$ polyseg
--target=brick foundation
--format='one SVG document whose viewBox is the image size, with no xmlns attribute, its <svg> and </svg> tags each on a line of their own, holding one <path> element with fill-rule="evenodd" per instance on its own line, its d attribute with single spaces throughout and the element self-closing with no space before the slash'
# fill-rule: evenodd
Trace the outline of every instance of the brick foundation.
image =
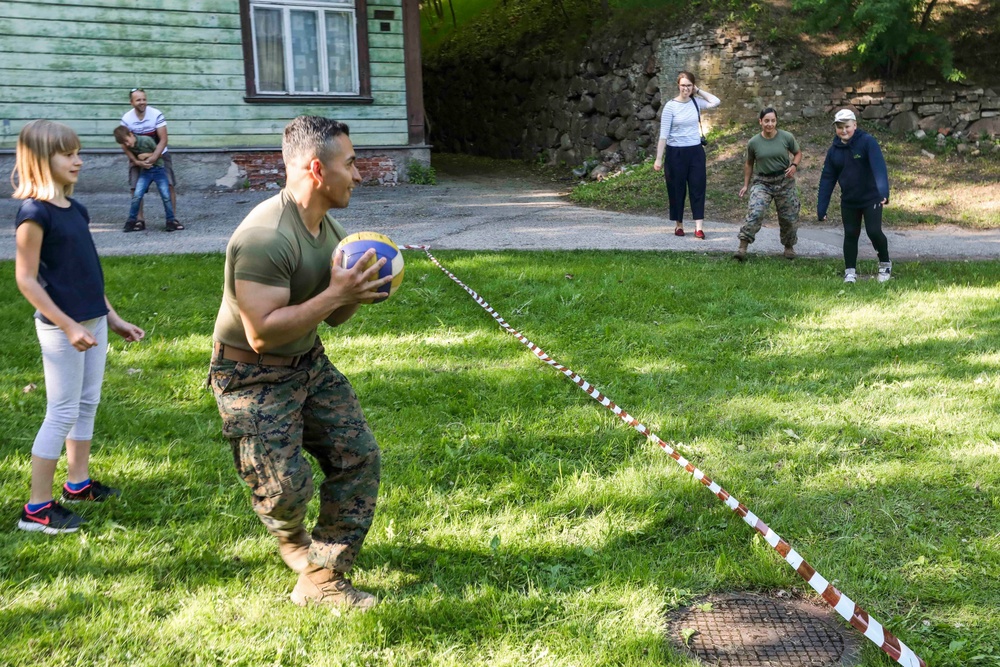
<svg viewBox="0 0 1000 667">
<path fill-rule="evenodd" d="M 395 185 L 400 181 L 399 169 L 392 157 L 375 155 L 377 156 L 364 157 L 358 156 L 356 160 L 356 164 L 365 185 Z"/>
<path fill-rule="evenodd" d="M 177 147 L 171 149 L 179 192 L 185 194 L 193 192 L 256 190 L 277 191 L 285 184 L 285 170 L 279 149 L 188 149 Z M 397 146 L 355 147 L 363 183 L 374 185 L 391 185 L 407 183 L 407 167 L 412 163 L 427 167 L 431 164 L 430 146 L 421 145 Z M 121 193 L 125 169 L 121 149 L 101 149 L 84 149 L 81 153 L 86 164 L 85 175 L 76 188 L 76 193 Z M 10 173 L 14 165 L 14 149 L 0 149 L 0 173 Z M 8 179 L 0 179 L 0 197 L 9 197 L 13 190 Z"/>
<path fill-rule="evenodd" d="M 262 152 L 233 153 L 232 160 L 239 170 L 239 181 L 236 186 L 252 190 L 278 190 L 285 184 L 285 169 L 280 151 Z M 355 160 L 364 185 L 396 185 L 400 180 L 399 167 L 393 158 L 384 155 L 360 156 Z"/>
<path fill-rule="evenodd" d="M 283 160 L 280 152 L 253 152 L 251 153 L 237 153 L 232 156 L 232 161 L 238 166 L 241 182 L 237 185 L 253 190 L 280 189 L 285 183 L 285 172 Z"/>
</svg>

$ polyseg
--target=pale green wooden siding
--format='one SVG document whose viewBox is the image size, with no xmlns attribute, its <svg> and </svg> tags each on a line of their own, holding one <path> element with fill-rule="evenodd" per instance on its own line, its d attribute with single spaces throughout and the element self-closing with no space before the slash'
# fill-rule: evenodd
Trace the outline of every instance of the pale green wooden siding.
<svg viewBox="0 0 1000 667">
<path fill-rule="evenodd" d="M 151 104 L 165 112 L 172 148 L 279 147 L 282 128 L 289 119 L 300 114 L 324 115 L 348 122 L 356 146 L 407 145 L 408 139 L 402 24 L 402 0 L 369 0 L 366 17 L 357 17 L 369 26 L 369 55 L 373 104 L 255 104 L 245 102 L 244 64 L 238 0 L 170 0 L 168 9 L 152 9 L 132 0 L 80 0 L 70 3 L 54 0 L 5 0 L 0 3 L 0 148 L 13 148 L 21 125 L 40 116 L 73 126 L 86 148 L 116 148 L 111 133 L 128 107 L 128 90 L 143 86 Z M 393 9 L 394 20 L 374 20 L 375 10 Z M 390 23 L 390 32 L 381 32 L 381 23 Z"/>
</svg>

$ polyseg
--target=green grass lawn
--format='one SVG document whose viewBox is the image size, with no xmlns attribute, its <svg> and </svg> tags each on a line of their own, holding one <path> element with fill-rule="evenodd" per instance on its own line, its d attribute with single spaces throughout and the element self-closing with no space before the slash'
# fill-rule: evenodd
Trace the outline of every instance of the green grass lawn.
<svg viewBox="0 0 1000 667">
<path fill-rule="evenodd" d="M 576 665 L 693 665 L 665 639 L 666 613 L 709 592 L 782 589 L 816 597 L 768 545 L 676 463 L 524 348 L 420 253 L 409 252 L 405 285 L 388 303 L 366 307 L 341 330 L 321 330 L 334 363 L 351 378 L 383 450 L 383 483 L 376 520 L 354 574 L 356 585 L 379 594 L 384 603 L 367 615 L 295 607 L 287 599 L 295 580 L 249 507 L 249 493 L 234 471 L 213 399 L 204 387 L 210 337 L 223 279 L 221 255 L 105 259 L 109 295 L 122 315 L 148 330 L 142 345 L 113 343 L 95 441 L 93 472 L 125 492 L 119 501 L 84 508 L 87 529 L 54 539 L 14 528 L 28 489 L 30 445 L 44 412 L 44 386 L 29 305 L 16 293 L 12 263 L 0 263 L 0 415 L 0 665 Z M 527 337 L 595 385 L 745 503 L 819 570 L 935 667 L 1000 665 L 1000 371 L 1000 265 L 993 263 L 898 263 L 891 283 L 841 284 L 839 261 L 760 259 L 739 266 L 726 257 L 660 253 L 437 252 L 437 256 Z M 863 665 L 895 664 L 865 640 Z"/>
</svg>

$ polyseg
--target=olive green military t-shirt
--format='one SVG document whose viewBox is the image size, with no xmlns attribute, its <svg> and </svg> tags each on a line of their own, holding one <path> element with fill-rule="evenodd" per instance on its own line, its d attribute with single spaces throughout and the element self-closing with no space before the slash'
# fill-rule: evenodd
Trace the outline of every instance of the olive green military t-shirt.
<svg viewBox="0 0 1000 667">
<path fill-rule="evenodd" d="M 313 237 L 306 227 L 291 196 L 283 189 L 279 194 L 255 207 L 234 232 L 227 246 L 223 298 L 214 329 L 214 340 L 244 350 L 252 350 L 245 332 L 236 299 L 235 283 L 237 279 L 278 287 L 287 287 L 290 291 L 289 305 L 297 305 L 309 300 L 330 285 L 332 255 L 339 241 L 347 235 L 345 229 L 327 213 L 323 219 L 318 236 Z M 300 338 L 267 352 L 278 356 L 295 356 L 309 351 L 315 343 L 317 329 L 313 328 Z"/>
<path fill-rule="evenodd" d="M 754 174 L 769 174 L 786 170 L 790 164 L 789 154 L 798 153 L 800 149 L 795 137 L 789 132 L 778 129 L 775 137 L 771 139 L 766 139 L 759 133 L 750 139 L 747 146 L 747 157 L 755 159 L 754 168 Z"/>
</svg>

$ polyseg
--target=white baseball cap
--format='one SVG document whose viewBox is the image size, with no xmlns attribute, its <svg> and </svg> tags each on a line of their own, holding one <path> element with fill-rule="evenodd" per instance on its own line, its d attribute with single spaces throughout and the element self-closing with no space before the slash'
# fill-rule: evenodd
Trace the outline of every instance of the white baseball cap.
<svg viewBox="0 0 1000 667">
<path fill-rule="evenodd" d="M 856 121 L 856 115 L 852 110 L 848 109 L 842 109 L 836 112 L 835 117 L 833 123 L 839 123 L 851 121 Z"/>
</svg>

